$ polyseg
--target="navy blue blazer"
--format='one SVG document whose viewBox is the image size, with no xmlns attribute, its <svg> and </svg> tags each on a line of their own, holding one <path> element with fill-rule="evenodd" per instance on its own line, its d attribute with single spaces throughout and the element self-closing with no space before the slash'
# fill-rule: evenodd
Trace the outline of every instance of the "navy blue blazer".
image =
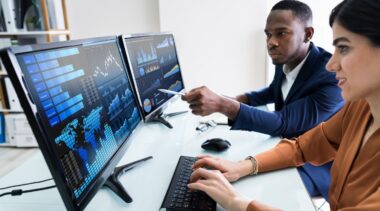
<svg viewBox="0 0 380 211">
<path fill-rule="evenodd" d="M 344 104 L 341 94 L 341 90 L 337 85 L 337 81 L 335 78 L 335 73 L 328 72 L 325 67 L 332 54 L 319 47 L 317 47 L 311 42 L 309 55 L 301 69 L 284 102 L 281 90 L 282 82 L 285 76 L 283 72 L 283 65 L 276 65 L 274 78 L 270 85 L 264 89 L 246 94 L 249 100 L 249 105 L 241 103 L 239 112 L 234 121 L 230 121 L 231 129 L 235 129 L 255 131 L 275 136 L 281 136 L 287 138 L 298 136 L 303 133 L 312 128 L 321 122 L 325 121 L 338 111 Z M 270 103 L 275 103 L 275 111 L 271 112 L 260 110 L 253 106 L 265 105 Z"/>
</svg>

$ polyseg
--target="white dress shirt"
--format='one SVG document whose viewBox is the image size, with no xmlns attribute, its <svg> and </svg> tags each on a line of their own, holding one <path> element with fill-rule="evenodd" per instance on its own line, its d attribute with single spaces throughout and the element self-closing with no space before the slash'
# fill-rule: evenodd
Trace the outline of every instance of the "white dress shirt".
<svg viewBox="0 0 380 211">
<path fill-rule="evenodd" d="M 281 89 L 284 102 L 286 98 L 300 71 L 302 67 L 309 55 L 310 51 L 309 51 L 305 58 L 293 69 L 291 71 L 287 65 L 283 65 L 283 71 L 286 77 L 284 79 L 282 83 Z"/>
</svg>

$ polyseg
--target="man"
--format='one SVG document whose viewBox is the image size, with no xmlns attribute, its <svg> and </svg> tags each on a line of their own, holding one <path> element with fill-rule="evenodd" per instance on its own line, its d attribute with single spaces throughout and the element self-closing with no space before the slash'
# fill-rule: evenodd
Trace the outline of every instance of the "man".
<svg viewBox="0 0 380 211">
<path fill-rule="evenodd" d="M 310 8 L 302 2 L 289 0 L 285 0 L 277 3 L 272 9 L 267 19 L 265 31 L 268 52 L 275 67 L 275 76 L 270 86 L 261 90 L 240 95 L 233 99 L 216 94 L 206 87 L 195 88 L 181 98 L 188 102 L 194 114 L 204 116 L 215 112 L 219 112 L 227 116 L 232 129 L 249 130 L 287 138 L 297 136 L 326 120 L 339 110 L 344 103 L 334 75 L 325 70 L 325 66 L 331 55 L 323 49 L 317 47 L 310 41 L 313 36 L 314 30 L 312 26 L 312 13 Z M 329 171 L 331 166 L 331 162 L 320 167 L 317 167 L 307 164 L 299 169 L 300 174 L 309 192 L 313 196 L 321 195 L 327 199 L 330 178 Z M 269 103 L 275 103 L 275 112 L 268 112 L 257 109 L 253 106 L 265 105 Z"/>
</svg>

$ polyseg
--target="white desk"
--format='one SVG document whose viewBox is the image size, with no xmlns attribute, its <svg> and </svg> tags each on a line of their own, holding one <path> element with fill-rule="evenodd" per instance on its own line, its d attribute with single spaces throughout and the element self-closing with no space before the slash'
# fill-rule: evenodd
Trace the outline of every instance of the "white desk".
<svg viewBox="0 0 380 211">
<path fill-rule="evenodd" d="M 189 113 L 168 119 L 173 125 L 175 129 L 169 129 L 158 123 L 141 125 L 130 138 L 131 144 L 122 160 L 120 161 L 120 165 L 151 155 L 153 159 L 145 162 L 125 174 L 120 178 L 122 183 L 133 199 L 132 203 L 126 204 L 107 188 L 102 188 L 91 201 L 85 210 L 123 210 L 152 211 L 159 210 L 180 155 L 195 156 L 199 154 L 210 154 L 232 160 L 238 160 L 273 147 L 280 139 L 253 132 L 232 131 L 226 126 L 218 126 L 202 133 L 197 132 L 195 128 L 198 123 L 199 118 Z M 249 197 L 285 210 L 299 211 L 315 210 L 312 202 L 295 168 L 288 169 L 245 178 L 233 184 L 240 193 Z M 56 188 L 44 191 L 30 193 L 17 197 L 7 196 L 0 198 L 0 210 L 18 211 L 27 210 L 49 211 L 54 210 L 65 210 L 64 205 Z M 0 187 L 43 179 L 52 177 L 44 161 L 41 153 L 37 153 L 32 158 L 0 180 Z M 232 143 L 230 150 L 220 153 L 210 153 L 203 150 L 200 146 L 203 141 L 213 137 L 223 137 Z M 178 100 L 173 110 L 180 110 L 188 106 Z M 31 186 L 23 189 L 46 186 L 51 183 Z M 219 205 L 217 210 L 223 210 Z"/>
</svg>

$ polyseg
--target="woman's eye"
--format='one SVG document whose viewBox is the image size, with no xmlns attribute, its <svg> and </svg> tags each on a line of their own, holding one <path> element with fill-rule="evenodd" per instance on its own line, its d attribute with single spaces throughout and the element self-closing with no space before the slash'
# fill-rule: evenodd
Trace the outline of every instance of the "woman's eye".
<svg viewBox="0 0 380 211">
<path fill-rule="evenodd" d="M 337 46 L 337 48 L 339 52 L 339 53 L 343 54 L 348 52 L 349 48 L 348 46 L 340 45 L 342 46 Z"/>
</svg>

